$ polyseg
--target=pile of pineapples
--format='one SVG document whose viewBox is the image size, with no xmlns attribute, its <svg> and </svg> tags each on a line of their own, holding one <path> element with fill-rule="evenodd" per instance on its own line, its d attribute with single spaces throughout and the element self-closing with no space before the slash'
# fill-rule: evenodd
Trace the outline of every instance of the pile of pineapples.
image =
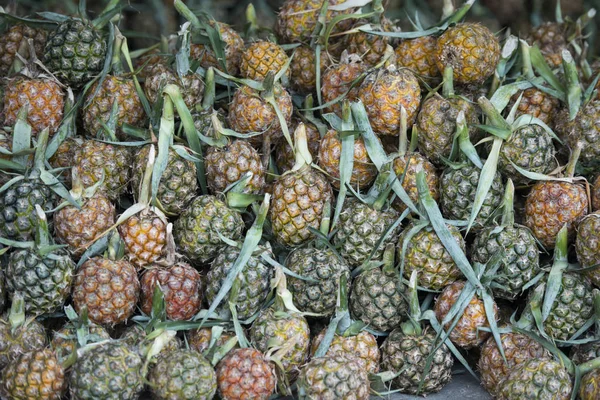
<svg viewBox="0 0 600 400">
<path fill-rule="evenodd" d="M 247 9 L 243 33 L 177 0 L 171 5 L 181 18 L 181 29 L 148 48 L 130 48 L 127 38 L 145 34 L 122 29 L 127 2 L 112 0 L 92 19 L 83 0 L 76 16 L 45 12 L 22 16 L 0 8 L 0 112 L 0 398 L 5 399 L 268 399 L 275 395 L 306 399 L 364 399 L 401 393 L 423 396 L 443 390 L 458 369 L 475 376 L 492 397 L 503 399 L 600 399 L 600 183 L 600 70 L 588 43 L 594 9 L 578 17 L 562 16 L 559 3 L 555 18 L 525 32 L 493 32 L 482 23 L 466 22 L 474 0 L 455 5 L 445 0 L 440 22 L 423 27 L 417 13 L 400 22 L 387 19 L 383 0 L 285 0 L 273 27 L 262 26 L 252 4 Z"/>
</svg>

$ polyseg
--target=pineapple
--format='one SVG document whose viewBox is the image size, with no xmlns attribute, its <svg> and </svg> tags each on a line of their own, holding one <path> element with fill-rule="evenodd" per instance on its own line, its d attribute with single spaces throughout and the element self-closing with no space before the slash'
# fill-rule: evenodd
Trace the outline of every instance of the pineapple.
<svg viewBox="0 0 600 400">
<path fill-rule="evenodd" d="M 153 298 L 156 286 L 159 286 L 164 296 L 166 311 L 166 317 L 171 320 L 189 320 L 200 311 L 203 294 L 202 287 L 202 279 L 199 273 L 194 268 L 183 262 L 178 262 L 165 268 L 158 266 L 151 266 L 147 267 L 140 280 L 140 303 L 142 311 L 147 315 L 150 315 L 153 307 Z"/>
<path fill-rule="evenodd" d="M 173 84 L 178 86 L 183 98 L 184 102 L 188 109 L 193 110 L 196 105 L 201 103 L 204 90 L 204 84 L 201 79 L 201 77 L 194 73 L 181 76 L 171 69 L 170 66 L 163 62 L 159 62 L 154 64 L 149 63 L 145 72 L 144 91 L 149 102 L 153 104 L 157 102 L 163 96 L 162 91 L 167 84 Z"/>
<path fill-rule="evenodd" d="M 532 29 L 526 39 L 531 46 L 537 45 L 549 66 L 552 68 L 560 67 L 562 64 L 562 51 L 567 49 L 568 45 L 567 32 L 567 25 L 565 24 L 554 22 L 545 22 Z"/>
<path fill-rule="evenodd" d="M 324 73 L 321 80 L 321 90 L 323 99 L 323 103 L 328 105 L 325 109 L 326 112 L 333 112 L 341 117 L 341 101 L 343 97 L 350 102 L 354 101 L 358 98 L 359 84 L 368 68 L 358 55 L 350 54 L 346 51 L 344 51 L 338 64 L 330 66 Z"/>
<path fill-rule="evenodd" d="M 213 398 L 217 390 L 216 374 L 211 364 L 201 355 L 191 350 L 184 349 L 171 352 L 159 358 L 149 374 L 148 380 L 154 397 L 158 399 L 188 399 L 209 400 Z"/>
<path fill-rule="evenodd" d="M 362 55 L 363 61 L 370 67 L 374 66 L 383 60 L 388 44 L 393 43 L 393 38 L 361 32 L 347 34 L 344 38 L 344 44 L 346 49 L 351 53 Z M 371 26 L 371 30 L 385 32 L 392 32 L 396 30 L 394 23 L 390 20 L 382 16 L 383 8 L 381 1 L 372 3 L 375 10 L 375 14 L 372 18 Z M 369 21 L 360 20 L 356 22 L 357 26 L 363 25 Z"/>
<path fill-rule="evenodd" d="M 285 138 L 281 138 L 276 145 L 274 150 L 275 162 L 280 173 L 283 174 L 292 169 L 295 163 L 295 158 L 294 149 L 290 145 Z M 309 122 L 293 117 L 290 126 L 290 132 L 294 132 L 300 123 L 304 123 L 306 132 L 309 153 L 310 153 L 313 159 L 317 159 L 319 151 L 321 138 L 320 132 L 315 125 Z M 309 108 L 312 108 L 312 102 L 311 104 Z"/>
<path fill-rule="evenodd" d="M 5 272 L 7 289 L 9 293 L 21 293 L 25 300 L 25 309 L 29 314 L 37 315 L 51 313 L 62 307 L 70 293 L 74 273 L 77 267 L 63 248 L 48 252 L 48 246 L 52 246 L 45 214 L 39 205 L 35 205 L 38 217 L 36 237 L 34 244 L 28 248 L 20 249 L 11 253 Z"/>
<path fill-rule="evenodd" d="M 30 49 L 26 44 L 29 39 L 33 40 L 33 45 L 37 58 L 41 57 L 43 51 L 47 40 L 48 33 L 46 30 L 18 23 L 9 27 L 7 31 L 0 35 L 0 76 L 7 76 L 12 66 L 17 54 L 24 55 L 23 49 L 26 52 Z"/>
<path fill-rule="evenodd" d="M 64 325 L 61 329 L 54 331 L 50 346 L 54 351 L 60 362 L 68 361 L 76 352 L 79 347 L 88 343 L 94 343 L 112 339 L 107 330 L 101 326 L 90 322 L 86 316 L 85 320 L 79 320 L 71 321 Z M 82 342 L 78 336 L 82 331 L 84 333 Z"/>
<path fill-rule="evenodd" d="M 15 361 L 21 354 L 42 349 L 47 346 L 47 339 L 46 332 L 42 324 L 37 321 L 33 318 L 26 318 L 24 311 L 24 303 L 23 296 L 16 293 L 13 296 L 10 312 L 0 317 L 0 371 Z"/>
<path fill-rule="evenodd" d="M 369 399 L 370 384 L 367 371 L 359 365 L 356 359 L 348 358 L 337 353 L 336 355 L 314 358 L 308 363 L 304 367 L 301 371 L 297 384 L 298 388 L 298 394 L 300 399 L 348 399 L 365 400 Z"/>
<path fill-rule="evenodd" d="M 551 359 L 545 358 L 530 358 L 511 371 L 502 383 L 497 397 L 501 400 L 508 400 L 524 398 L 560 400 L 567 400 L 571 398 L 572 386 L 571 378 L 566 368 L 560 363 Z"/>
<path fill-rule="evenodd" d="M 216 366 L 218 393 L 223 400 L 236 400 L 246 399 L 267 400 L 273 394 L 277 382 L 277 378 L 272 365 L 260 351 L 250 348 L 232 349 Z"/>
<path fill-rule="evenodd" d="M 441 73 L 438 69 L 436 62 L 436 58 L 437 38 L 433 36 L 424 36 L 413 39 L 402 40 L 395 49 L 397 64 L 399 68 L 403 67 L 409 69 L 417 76 L 428 81 L 441 78 Z"/>
<path fill-rule="evenodd" d="M 64 368 L 60 363 L 53 351 L 49 349 L 41 349 L 21 354 L 15 361 L 2 371 L 0 390 L 0 394 L 3 398 L 12 399 L 32 399 L 30 398 L 53 400 L 58 400 L 62 399 L 67 387 Z"/>
<path fill-rule="evenodd" d="M 251 44 L 242 52 L 240 66 L 240 77 L 257 81 L 263 81 L 269 72 L 276 76 L 283 69 L 288 67 L 285 65 L 289 63 L 289 59 L 283 48 L 274 43 L 267 41 L 260 40 Z M 289 78 L 291 70 L 287 69 L 284 73 L 285 77 Z"/>
<path fill-rule="evenodd" d="M 598 160 L 600 153 L 600 131 L 595 122 L 600 112 L 600 100 L 593 100 L 586 103 L 582 104 L 575 118 L 571 119 L 569 113 L 568 107 L 561 109 L 556 116 L 555 121 L 555 129 L 558 136 L 564 140 L 568 145 L 572 152 L 575 152 L 577 147 L 581 149 L 581 154 L 578 161 L 581 167 L 584 167 L 594 173 L 600 172 L 600 168 Z"/>
<path fill-rule="evenodd" d="M 233 76 L 238 75 L 241 56 L 244 49 L 244 42 L 241 36 L 233 28 L 226 24 L 218 21 L 210 20 L 209 24 L 219 35 L 224 50 L 225 60 L 218 59 L 213 49 L 204 44 L 192 44 L 190 47 L 190 59 L 199 61 L 199 65 L 206 69 L 212 67 L 226 72 Z M 225 70 L 223 67 L 223 62 L 225 65 Z"/>
<path fill-rule="evenodd" d="M 294 50 L 294 58 L 290 65 L 290 77 L 292 88 L 299 92 L 308 94 L 316 92 L 316 77 L 317 75 L 316 54 L 314 49 L 306 45 L 301 45 Z M 319 64 L 318 68 L 320 76 L 322 77 L 326 69 L 331 65 L 331 61 L 326 52 L 322 50 L 319 54 Z"/>
<path fill-rule="evenodd" d="M 333 339 L 324 357 L 331 357 L 340 355 L 353 360 L 359 365 L 361 369 L 371 374 L 375 374 L 379 372 L 380 351 L 378 347 L 376 339 L 374 335 L 364 330 L 355 335 L 334 335 Z M 326 333 L 327 329 L 320 332 L 313 340 L 311 346 L 311 356 L 313 358 Z"/>
<path fill-rule="evenodd" d="M 598 234 L 600 219 L 600 214 L 596 212 L 585 216 L 579 224 L 577 230 L 575 244 L 577 259 L 583 268 L 588 268 L 600 264 L 599 255 L 600 257 L 600 249 L 597 248 L 599 244 L 596 238 Z M 595 286 L 600 286 L 600 272 L 596 269 L 586 271 L 586 274 Z"/>
<path fill-rule="evenodd" d="M 203 354 L 210 349 L 213 334 L 213 330 L 210 328 L 200 328 L 198 329 L 193 329 L 186 332 L 186 337 L 189 347 L 199 353 Z M 231 339 L 236 337 L 236 332 L 224 331 L 214 340 L 214 346 L 219 347 L 223 346 Z"/>
<path fill-rule="evenodd" d="M 66 137 L 59 145 L 53 155 L 49 158 L 48 162 L 52 168 L 64 168 L 66 171 L 61 173 L 60 177 L 67 187 L 72 187 L 72 172 L 76 153 L 79 151 L 83 143 L 83 139 L 80 137 Z"/>
</svg>

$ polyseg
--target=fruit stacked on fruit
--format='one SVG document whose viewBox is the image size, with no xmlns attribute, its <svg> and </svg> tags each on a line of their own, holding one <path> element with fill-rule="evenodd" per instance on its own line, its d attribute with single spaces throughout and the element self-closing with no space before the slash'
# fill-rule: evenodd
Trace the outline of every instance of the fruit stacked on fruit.
<svg viewBox="0 0 600 400">
<path fill-rule="evenodd" d="M 518 6 L 485 0 L 470 12 L 473 1 L 424 2 L 315 0 L 258 1 L 242 10 L 229 1 L 183 2 L 151 2 L 180 27 L 161 21 L 159 35 L 131 22 L 131 7 L 118 1 L 95 2 L 88 18 L 84 1 L 72 16 L 41 7 L 21 16 L 0 13 L 0 348 L 0 397 L 14 399 L 46 398 L 267 399 L 278 395 L 302 399 L 364 399 L 390 391 L 423 396 L 445 390 L 457 365 L 483 382 L 477 398 L 530 399 L 600 399 L 600 271 L 600 127 L 594 47 L 585 27 L 594 17 L 592 9 L 580 17 L 556 13 L 555 22 L 545 22 L 537 1 Z M 502 30 L 510 9 L 536 9 L 529 24 L 519 16 L 519 29 Z M 226 8 L 238 20 L 226 21 L 203 11 Z M 278 13 L 269 17 L 264 8 L 277 3 Z M 46 2 L 25 2 L 35 8 Z"/>
</svg>

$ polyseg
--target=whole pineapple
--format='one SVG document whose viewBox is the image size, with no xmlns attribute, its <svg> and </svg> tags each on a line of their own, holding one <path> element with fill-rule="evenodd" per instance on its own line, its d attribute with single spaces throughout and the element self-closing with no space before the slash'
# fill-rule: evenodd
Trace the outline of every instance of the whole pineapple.
<svg viewBox="0 0 600 400">
<path fill-rule="evenodd" d="M 443 214 L 447 219 L 468 221 L 472 211 L 476 195 L 481 173 L 481 169 L 469 162 L 466 162 L 459 166 L 451 166 L 447 168 L 441 176 L 440 185 L 441 199 L 440 203 Z M 486 222 L 500 205 L 502 201 L 503 191 L 502 177 L 497 171 L 493 178 L 492 184 L 484 200 L 480 210 L 475 220 L 475 225 L 480 228 L 484 226 Z"/>
<path fill-rule="evenodd" d="M 293 62 L 290 63 L 290 78 L 292 87 L 300 93 L 315 93 L 317 89 L 316 87 L 317 65 L 316 54 L 314 49 L 306 45 L 301 45 L 294 50 L 294 57 Z M 318 69 L 321 77 L 322 77 L 326 69 L 330 66 L 331 62 L 326 52 L 322 50 L 319 56 L 319 64 Z"/>
<path fill-rule="evenodd" d="M 0 394 L 3 398 L 12 399 L 31 399 L 58 400 L 62 399 L 67 387 L 65 379 L 65 372 L 63 367 L 52 350 L 48 349 L 41 349 L 21 354 L 17 359 L 3 370 L 1 377 Z"/>
<path fill-rule="evenodd" d="M 56 30 L 49 32 L 44 52 L 44 63 L 48 68 L 59 80 L 73 87 L 80 87 L 89 81 L 101 72 L 105 61 L 107 50 L 107 42 L 104 34 L 95 28 L 91 22 L 77 19 L 68 19 L 58 24 Z"/>
<path fill-rule="evenodd" d="M 63 119 L 64 107 L 64 94 L 63 90 L 58 82 L 52 78 L 41 75 L 35 77 L 19 76 L 10 80 L 5 87 L 3 103 L 4 124 L 7 126 L 14 126 L 17 121 L 17 117 L 20 110 L 25 106 L 27 110 L 27 121 L 31 127 L 34 136 L 40 133 L 43 129 L 48 128 L 50 136 L 53 136 L 57 131 Z"/>
<path fill-rule="evenodd" d="M 402 325 L 402 328 L 394 329 L 384 341 L 381 348 L 382 358 L 381 369 L 400 374 L 393 379 L 393 387 L 399 389 L 401 393 L 406 393 L 423 395 L 438 392 L 451 380 L 453 361 L 452 355 L 445 343 L 438 347 L 436 335 L 431 330 L 426 330 L 419 334 L 410 330 L 410 325 Z M 426 365 L 430 359 L 430 365 Z"/>
<path fill-rule="evenodd" d="M 440 78 L 441 74 L 436 63 L 436 58 L 437 38 L 433 36 L 423 36 L 418 38 L 405 40 L 401 41 L 395 49 L 396 58 L 398 67 L 402 67 L 410 69 L 415 75 L 428 80 Z"/>
<path fill-rule="evenodd" d="M 566 222 L 568 226 L 569 236 L 573 236 L 576 225 L 582 217 L 587 214 L 588 204 L 588 197 L 585 189 L 581 184 L 557 181 L 542 181 L 535 184 L 532 188 L 525 204 L 525 223 L 537 239 L 548 249 L 553 248 L 559 231 Z"/>
<path fill-rule="evenodd" d="M 252 399 L 263 400 L 267 400 L 273 393 L 275 389 L 277 378 L 272 365 L 260 351 L 250 348 L 241 348 L 232 350 L 217 364 L 216 368 L 218 391 L 220 397 L 224 400 Z"/>
<path fill-rule="evenodd" d="M 142 311 L 147 315 L 151 315 L 153 304 L 153 297 L 156 286 L 160 286 L 164 298 L 167 318 L 171 320 L 189 320 L 200 311 L 203 294 L 202 291 L 202 280 L 199 272 L 184 262 L 179 262 L 166 268 L 154 267 L 147 267 L 140 281 L 141 292 L 140 295 L 140 303 Z"/>
<path fill-rule="evenodd" d="M 508 400 L 524 398 L 562 400 L 567 400 L 571 398 L 572 386 L 571 378 L 565 367 L 559 362 L 546 358 L 532 358 L 527 360 L 511 371 L 504 381 L 502 381 L 498 395 L 498 399 L 503 400 Z"/>
<path fill-rule="evenodd" d="M 492 75 L 500 59 L 500 47 L 498 39 L 488 28 L 480 24 L 467 22 L 458 24 L 446 30 L 438 39 L 436 56 L 438 69 L 442 72 L 447 67 L 452 67 L 454 81 L 461 84 L 470 83 L 481 83 Z"/>
<path fill-rule="evenodd" d="M 270 282 L 272 275 L 272 268 L 261 259 L 260 255 L 252 255 L 241 272 L 237 275 L 236 279 L 239 280 L 240 286 L 236 301 L 236 308 L 238 317 L 243 320 L 247 319 L 259 311 L 266 299 L 270 291 Z M 207 284 L 206 295 L 208 303 L 212 303 L 225 281 L 229 272 L 233 266 L 240 253 L 240 249 L 232 246 L 227 246 L 219 251 L 219 253 L 213 261 L 207 275 Z M 228 310 L 227 301 L 223 301 L 219 306 L 218 310 Z M 259 249 L 273 257 L 270 247 L 264 247 Z"/>
<path fill-rule="evenodd" d="M 244 225 L 241 215 L 236 211 L 229 208 L 225 203 L 214 196 L 208 195 L 203 195 L 195 198 L 183 212 L 175 223 L 173 230 L 174 238 L 179 250 L 194 263 L 206 263 L 215 258 L 227 245 L 220 240 L 219 233 L 230 239 L 236 240 L 241 238 Z"/>
<path fill-rule="evenodd" d="M 407 226 L 400 236 L 398 242 L 398 257 L 404 264 L 404 276 L 408 279 L 414 270 L 418 271 L 418 285 L 433 290 L 440 290 L 454 282 L 462 275 L 455 262 L 447 251 L 439 238 L 435 232 L 431 227 L 426 227 L 420 230 L 413 236 L 409 238 L 408 233 L 414 228 L 415 222 Z M 448 229 L 463 251 L 465 251 L 465 242 L 458 229 L 454 226 L 448 225 Z M 406 250 L 403 255 L 403 247 L 406 246 Z"/>
<path fill-rule="evenodd" d="M 135 399 L 141 394 L 144 386 L 142 372 L 143 361 L 137 353 L 124 343 L 115 341 L 96 346 L 92 346 L 81 355 L 71 369 L 69 384 L 71 398 L 85 400 L 104 398 Z"/>
<path fill-rule="evenodd" d="M 575 118 L 571 120 L 569 114 L 568 108 L 561 109 L 556 116 L 555 125 L 555 129 L 558 136 L 566 142 L 573 152 L 577 147 L 581 147 L 581 154 L 578 160 L 578 165 L 586 168 L 595 173 L 600 172 L 600 164 L 598 160 L 600 156 L 600 126 L 596 124 L 597 119 L 600 114 L 600 100 L 593 100 L 581 106 Z"/>
<path fill-rule="evenodd" d="M 233 97 L 229 109 L 228 122 L 232 130 L 244 134 L 260 132 L 264 135 L 249 137 L 251 143 L 256 144 L 261 143 L 264 137 L 268 137 L 273 143 L 282 136 L 280 122 L 273 106 L 266 101 L 261 92 L 247 86 L 241 86 L 235 93 Z M 273 87 L 273 96 L 286 124 L 290 123 L 293 107 L 291 95 L 279 84 L 275 83 Z"/>
<path fill-rule="evenodd" d="M 289 288 L 294 296 L 295 302 L 300 311 L 321 314 L 325 317 L 334 314 L 338 294 L 339 282 L 342 277 L 349 278 L 350 271 L 347 264 L 342 260 L 329 248 L 299 248 L 290 253 L 285 263 L 286 267 L 298 275 L 316 281 L 314 282 L 289 276 Z"/>
<path fill-rule="evenodd" d="M 100 87 L 98 82 L 93 85 L 88 92 L 85 103 L 86 105 L 83 109 L 83 124 L 85 136 L 89 138 L 95 138 L 104 135 L 105 131 L 103 125 L 107 123 L 112 113 L 114 104 L 116 104 L 117 135 L 122 139 L 126 137 L 121 128 L 124 123 L 139 128 L 143 127 L 146 121 L 146 115 L 140 99 L 137 93 L 133 80 L 124 76 L 116 75 L 108 75 L 101 83 Z"/>
<path fill-rule="evenodd" d="M 349 359 L 353 359 L 362 369 L 372 374 L 379 372 L 380 352 L 375 336 L 364 330 L 355 335 L 334 335 L 326 354 L 325 357 L 331 357 L 337 355 L 341 355 Z M 326 329 L 320 332 L 317 336 L 313 338 L 311 346 L 311 356 L 313 358 L 326 333 Z"/>
<path fill-rule="evenodd" d="M 75 172 L 80 178 L 84 187 L 90 187 L 104 179 L 99 188 L 112 200 L 116 199 L 127 190 L 130 178 L 132 160 L 132 156 L 129 148 L 101 142 L 94 140 L 85 140 L 80 149 L 75 153 L 75 157 L 73 161 L 73 168 Z"/>
<path fill-rule="evenodd" d="M 401 182 L 404 189 L 413 203 L 417 203 L 419 198 L 416 182 L 417 173 L 419 169 L 425 170 L 426 181 L 431 195 L 434 200 L 438 201 L 440 196 L 439 181 L 439 177 L 435 167 L 426 157 L 417 152 L 406 152 L 402 154 L 393 154 L 393 169 L 395 174 Z M 394 208 L 402 212 L 408 207 L 397 196 L 392 203 Z"/>
<path fill-rule="evenodd" d="M 365 65 L 359 56 L 354 54 L 349 54 L 345 51 L 342 55 L 340 61 L 337 65 L 330 66 L 324 73 L 321 80 L 321 90 L 323 99 L 323 103 L 333 103 L 324 109 L 327 112 L 333 112 L 341 117 L 341 101 L 343 97 L 350 102 L 354 101 L 358 98 L 359 85 L 359 81 L 367 69 L 366 63 Z"/>
<path fill-rule="evenodd" d="M 278 45 L 268 41 L 260 40 L 251 44 L 242 52 L 240 64 L 240 77 L 262 82 L 270 71 L 275 76 L 284 68 L 289 61 L 288 57 L 284 50 Z M 288 68 L 284 75 L 290 77 L 290 71 Z"/>
<path fill-rule="evenodd" d="M 47 40 L 48 33 L 46 30 L 37 28 L 23 24 L 18 23 L 9 27 L 7 31 L 0 35 L 0 76 L 7 76 L 10 69 L 18 53 L 23 56 L 22 52 L 23 46 L 28 52 L 29 48 L 26 46 L 27 40 L 32 39 L 36 55 L 39 59 L 41 57 Z"/>
<path fill-rule="evenodd" d="M 366 76 L 359 89 L 358 98 L 363 102 L 373 129 L 378 135 L 399 136 L 400 127 L 401 107 L 406 110 L 408 128 L 414 124 L 421 101 L 421 90 L 417 78 L 408 69 L 398 69 L 393 65 L 373 72 Z"/>
<path fill-rule="evenodd" d="M 134 314 L 139 295 L 140 285 L 135 267 L 126 260 L 113 260 L 101 257 L 93 257 L 83 263 L 79 269 L 74 281 L 72 294 L 75 310 L 80 314 L 82 307 L 87 307 L 90 321 L 103 325 L 112 326 L 125 321 Z"/>
<path fill-rule="evenodd" d="M 600 227 L 600 214 L 596 212 L 588 215 L 582 219 L 578 226 L 577 231 L 575 244 L 577 259 L 583 268 L 591 267 L 600 264 L 600 249 L 598 248 L 600 245 L 596 238 Z M 600 274 L 597 269 L 593 269 L 586 272 L 586 274 L 592 281 L 593 285 L 600 286 Z"/>
<path fill-rule="evenodd" d="M 13 296 L 13 298 L 10 312 L 3 314 L 0 318 L 0 371 L 12 363 L 22 354 L 32 351 L 43 349 L 47 344 L 47 338 L 44 326 L 33 318 L 26 318 L 24 311 L 24 303 L 22 295 L 18 294 Z"/>
<path fill-rule="evenodd" d="M 122 224 L 118 226 L 118 231 L 125 245 L 126 252 L 129 259 L 135 266 L 142 267 L 158 261 L 165 255 L 167 247 L 167 224 L 166 217 L 157 210 L 149 208 L 126 219 Z"/>
<path fill-rule="evenodd" d="M 500 339 L 504 353 L 504 359 L 494 338 L 490 337 L 483 345 L 481 349 L 481 355 L 478 362 L 478 366 L 483 387 L 492 395 L 497 395 L 502 389 L 502 384 L 509 374 L 521 365 L 531 359 L 536 359 L 549 358 L 549 354 L 540 343 L 526 335 L 519 333 L 510 332 L 501 334 Z"/>
<path fill-rule="evenodd" d="M 350 359 L 337 353 L 336 355 L 314 358 L 308 363 L 304 367 L 301 371 L 297 384 L 298 388 L 298 394 L 300 399 L 320 399 L 365 400 L 369 399 L 370 385 L 367 371 L 358 364 L 355 359 Z"/>
<path fill-rule="evenodd" d="M 318 157 L 318 164 L 327 175 L 333 187 L 339 190 L 340 186 L 340 162 L 342 150 L 342 143 L 338 133 L 331 128 L 321 139 Z M 359 136 L 354 141 L 354 158 L 352 172 L 350 179 L 350 183 L 352 187 L 364 188 L 368 187 L 375 179 L 378 170 L 369 157 L 363 138 Z"/>
<path fill-rule="evenodd" d="M 171 399 L 208 400 L 212 399 L 216 393 L 217 385 L 215 372 L 211 364 L 201 355 L 191 350 L 183 349 L 171 352 L 159 358 L 157 362 L 152 369 L 148 378 L 152 392 L 155 398 L 160 399 Z"/>
<path fill-rule="evenodd" d="M 475 347 L 481 344 L 490 336 L 490 332 L 479 330 L 480 327 L 489 327 L 489 323 L 484 306 L 483 301 L 476 295 L 474 295 L 460 317 L 449 336 L 451 341 L 458 346 L 467 349 Z M 456 281 L 445 288 L 435 302 L 434 310 L 438 321 L 442 321 L 456 302 L 465 286 L 465 282 L 461 281 Z M 494 313 L 497 317 L 497 307 L 494 302 Z M 445 329 L 449 329 L 452 322 L 445 325 Z"/>
</svg>

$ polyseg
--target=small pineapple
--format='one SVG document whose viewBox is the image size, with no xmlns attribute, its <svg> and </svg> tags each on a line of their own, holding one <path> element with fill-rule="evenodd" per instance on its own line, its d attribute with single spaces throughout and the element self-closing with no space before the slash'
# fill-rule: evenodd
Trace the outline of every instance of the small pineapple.
<svg viewBox="0 0 600 400">
<path fill-rule="evenodd" d="M 193 110 L 196 105 L 201 103 L 204 90 L 204 84 L 201 79 L 197 74 L 193 73 L 181 76 L 171 69 L 170 66 L 163 62 L 159 62 L 154 64 L 150 63 L 147 67 L 145 72 L 144 91 L 148 100 L 152 104 L 156 103 L 163 95 L 162 90 L 168 84 L 173 84 L 178 86 L 183 98 L 184 102 L 188 109 Z"/>
<path fill-rule="evenodd" d="M 118 226 L 118 231 L 124 243 L 129 260 L 136 266 L 141 267 L 158 261 L 163 257 L 166 252 L 168 237 L 166 217 L 158 210 L 148 208 L 128 218 L 122 224 Z"/>
<path fill-rule="evenodd" d="M 274 393 L 277 379 L 273 366 L 260 351 L 250 348 L 232 349 L 216 366 L 218 393 L 223 400 L 238 400 L 247 399 L 266 400 Z"/>
<path fill-rule="evenodd" d="M 339 354 L 335 354 L 337 355 L 314 358 L 308 363 L 304 367 L 301 371 L 297 384 L 299 398 L 304 400 L 313 399 L 346 399 L 365 400 L 369 399 L 370 385 L 367 371 L 358 364 L 355 359 L 351 359 Z"/>
<path fill-rule="evenodd" d="M 64 368 L 60 363 L 53 351 L 49 349 L 41 349 L 21 354 L 17 359 L 3 370 L 0 379 L 2 383 L 0 386 L 0 394 L 3 398 L 12 399 L 31 399 L 58 400 L 62 399 L 67 387 Z"/>
<path fill-rule="evenodd" d="M 405 40 L 401 41 L 395 49 L 396 58 L 398 67 L 408 68 L 417 76 L 424 79 L 429 80 L 441 78 L 441 74 L 436 63 L 436 58 L 437 38 L 433 36 L 423 36 L 418 38 Z"/>
<path fill-rule="evenodd" d="M 251 44 L 242 52 L 240 66 L 240 77 L 262 82 L 270 71 L 275 76 L 288 64 L 289 59 L 283 48 L 272 42 L 260 40 Z M 289 78 L 290 74 L 290 70 L 288 68 L 284 75 Z"/>
<path fill-rule="evenodd" d="M 567 400 L 571 398 L 572 386 L 571 378 L 566 368 L 560 363 L 551 359 L 545 358 L 532 358 L 527 360 L 511 371 L 499 388 L 498 399 L 503 400 L 509 400 L 525 398 L 561 400 Z"/>
<path fill-rule="evenodd" d="M 350 54 L 346 51 L 343 52 L 339 64 L 330 66 L 324 73 L 321 80 L 321 90 L 323 99 L 323 103 L 332 103 L 324 110 L 327 112 L 333 112 L 341 117 L 341 101 L 343 97 L 350 102 L 354 101 L 358 98 L 359 83 L 367 69 L 367 67 L 358 55 Z"/>
<path fill-rule="evenodd" d="M 294 50 L 294 56 L 293 60 L 290 64 L 290 77 L 292 88 L 301 93 L 315 93 L 317 89 L 316 87 L 317 65 L 316 54 L 314 49 L 306 45 L 301 45 Z M 318 67 L 321 78 L 326 70 L 331 64 L 331 61 L 326 52 L 322 50 L 319 55 L 319 65 Z"/>
<path fill-rule="evenodd" d="M 585 216 L 578 225 L 575 243 L 577 258 L 583 268 L 588 268 L 600 264 L 600 244 L 597 239 L 596 240 L 600 227 L 600 214 L 596 212 Z M 600 286 L 600 272 L 596 269 L 586 271 L 586 274 L 595 286 Z"/>
<path fill-rule="evenodd" d="M 326 353 L 325 357 L 331 357 L 340 355 L 353 360 L 360 366 L 361 370 L 367 371 L 368 373 L 375 374 L 379 372 L 380 351 L 376 339 L 374 335 L 364 330 L 355 335 L 334 335 L 333 339 Z M 320 332 L 313 340 L 311 346 L 311 356 L 313 358 L 326 333 L 326 329 Z"/>
</svg>

